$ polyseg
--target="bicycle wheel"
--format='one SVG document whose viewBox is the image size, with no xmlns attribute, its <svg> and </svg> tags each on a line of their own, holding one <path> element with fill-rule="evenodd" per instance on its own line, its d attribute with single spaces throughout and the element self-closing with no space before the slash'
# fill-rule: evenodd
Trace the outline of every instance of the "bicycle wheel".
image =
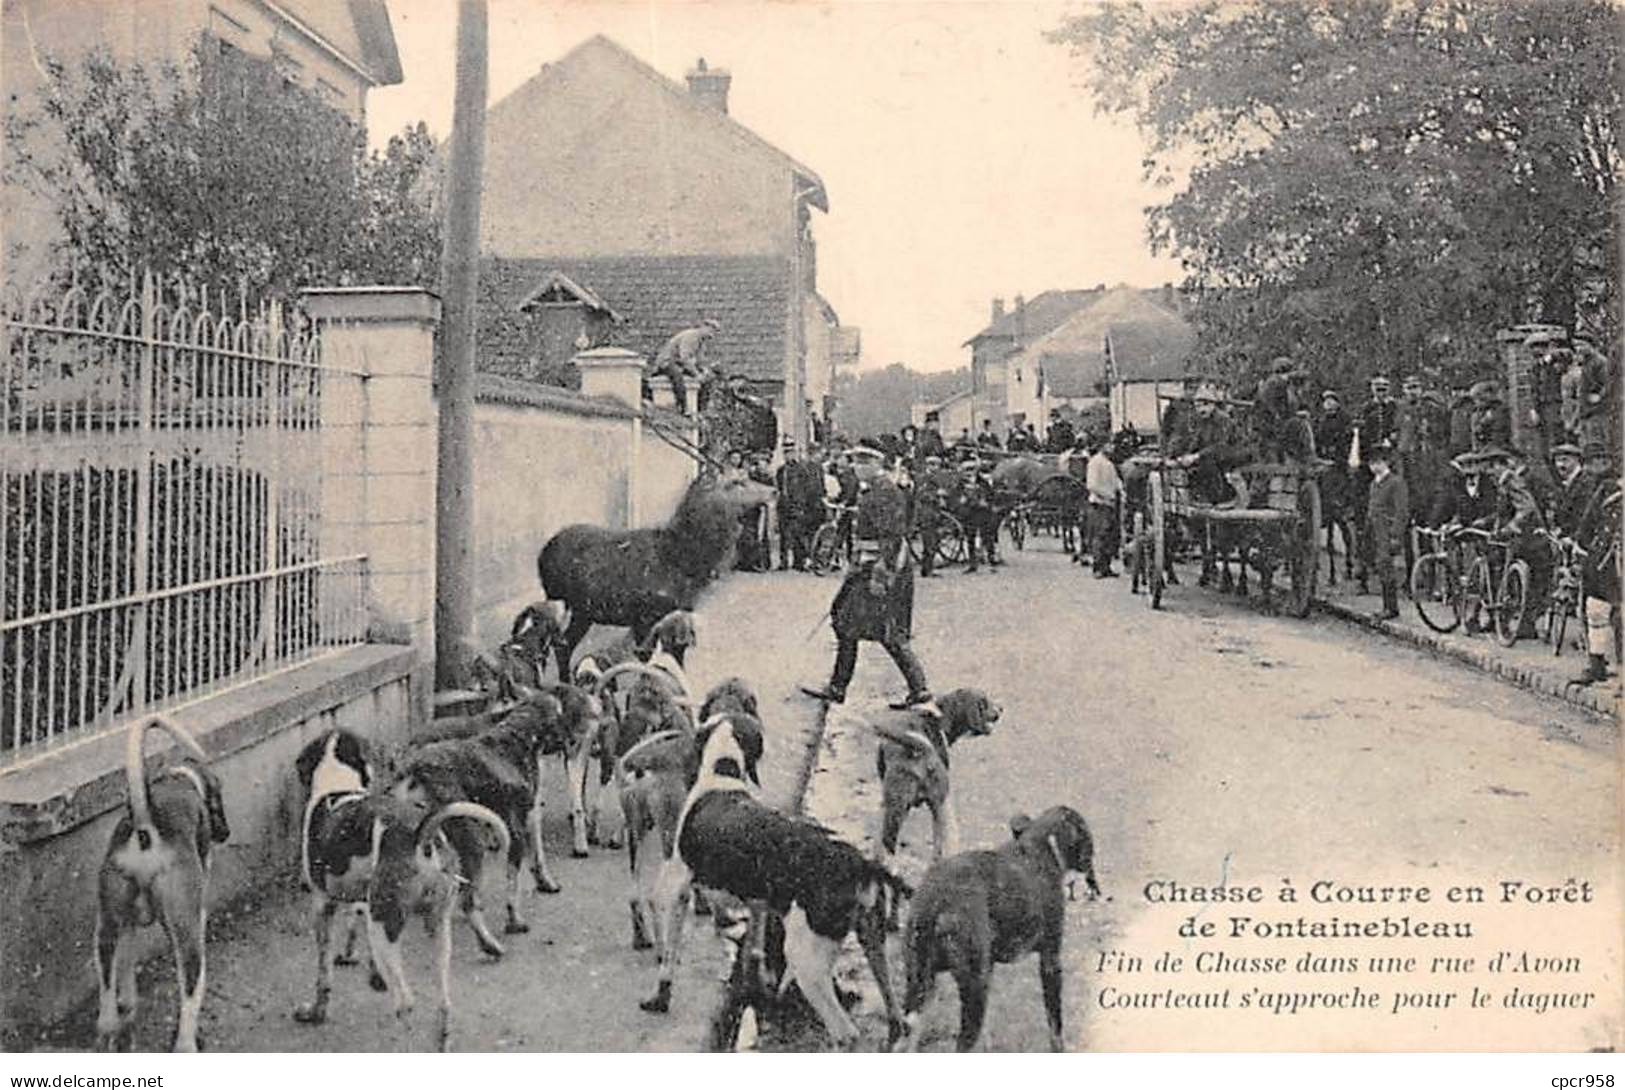
<svg viewBox="0 0 1625 1090">
<path fill-rule="evenodd" d="M 1478 556 L 1472 562 L 1459 590 L 1460 598 L 1459 611 L 1463 619 L 1466 635 L 1476 635 L 1492 627 L 1496 589 L 1493 584 L 1491 572 L 1487 559 Z"/>
<path fill-rule="evenodd" d="M 820 576 L 839 568 L 841 560 L 837 530 L 834 524 L 827 524 L 819 528 L 814 537 L 810 551 L 809 565 L 813 573 Z"/>
<path fill-rule="evenodd" d="M 962 525 L 954 516 L 944 516 L 940 529 L 937 553 L 939 562 L 943 564 L 957 563 L 963 561 L 966 555 L 966 544 Z"/>
<path fill-rule="evenodd" d="M 1462 597 L 1457 591 L 1447 555 L 1443 553 L 1429 553 L 1418 557 L 1412 569 L 1410 582 L 1412 598 L 1420 618 L 1426 626 L 1436 632 L 1447 633 L 1455 630 L 1462 622 Z"/>
<path fill-rule="evenodd" d="M 1517 560 L 1510 563 L 1503 575 L 1496 602 L 1495 626 L 1498 637 L 1503 646 L 1512 647 L 1517 641 L 1525 619 L 1529 578 L 1528 566 L 1523 560 Z"/>
<path fill-rule="evenodd" d="M 1548 637 L 1554 656 L 1561 656 L 1569 616 L 1575 609 L 1564 593 L 1560 592 L 1553 596 L 1548 608 Z"/>
</svg>

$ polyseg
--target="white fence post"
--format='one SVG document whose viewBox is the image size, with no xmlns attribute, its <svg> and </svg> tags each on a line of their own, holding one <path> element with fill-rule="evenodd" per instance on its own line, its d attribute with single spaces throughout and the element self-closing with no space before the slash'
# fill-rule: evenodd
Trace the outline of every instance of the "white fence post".
<svg viewBox="0 0 1625 1090">
<path fill-rule="evenodd" d="M 352 530 L 369 559 L 368 578 L 373 637 L 412 644 L 419 652 L 418 680 L 414 687 L 414 703 L 425 717 L 432 688 L 435 553 L 436 417 L 432 384 L 435 333 L 440 317 L 440 298 L 425 289 L 405 287 L 311 289 L 301 295 L 305 310 L 319 325 L 324 359 L 364 364 L 367 376 L 360 414 L 362 461 L 357 473 Z"/>
</svg>

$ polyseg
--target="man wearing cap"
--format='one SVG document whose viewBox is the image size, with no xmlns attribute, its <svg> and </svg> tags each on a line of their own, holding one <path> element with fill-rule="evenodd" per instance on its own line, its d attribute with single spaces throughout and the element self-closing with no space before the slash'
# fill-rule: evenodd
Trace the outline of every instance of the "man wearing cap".
<svg viewBox="0 0 1625 1090">
<path fill-rule="evenodd" d="M 1438 490 L 1429 517 L 1434 525 L 1456 524 L 1487 529 L 1493 525 L 1498 507 L 1495 479 L 1500 457 L 1495 451 L 1463 452 L 1448 463 L 1453 471 L 1450 481 Z"/>
<path fill-rule="evenodd" d="M 978 460 L 970 459 L 962 463 L 957 497 L 958 505 L 956 515 L 963 526 L 968 560 L 966 574 L 978 572 L 982 558 L 986 559 L 991 569 L 1001 565 L 996 550 L 999 517 L 993 483 L 987 470 Z"/>
<path fill-rule="evenodd" d="M 1553 448 L 1551 454 L 1553 463 L 1555 492 L 1552 504 L 1552 522 L 1555 528 L 1573 537 L 1577 532 L 1581 518 L 1596 488 L 1603 483 L 1598 477 L 1587 473 L 1583 468 L 1582 448 L 1572 443 L 1562 443 Z"/>
<path fill-rule="evenodd" d="M 915 483 L 913 525 L 920 542 L 921 561 L 919 570 L 922 578 L 936 577 L 935 565 L 945 511 L 955 490 L 954 475 L 944 467 L 941 455 L 931 454 L 925 457 L 923 471 Z"/>
<path fill-rule="evenodd" d="M 854 521 L 856 542 L 853 562 L 831 606 L 830 615 L 838 646 L 829 682 L 823 687 L 802 686 L 803 693 L 828 702 L 843 703 L 855 668 L 860 640 L 879 642 L 898 667 L 908 686 L 908 694 L 898 707 L 927 703 L 931 699 L 922 665 L 911 648 L 913 579 L 907 546 L 909 528 L 904 495 L 890 475 L 895 471 L 895 462 L 888 455 L 885 471 L 875 475 L 863 489 Z"/>
<path fill-rule="evenodd" d="M 1506 456 L 1497 480 L 1498 503 L 1496 536 L 1511 543 L 1513 557 L 1523 559 L 1528 565 L 1530 574 L 1526 597 L 1527 606 L 1518 633 L 1519 639 L 1536 637 L 1534 617 L 1545 601 L 1550 579 L 1552 563 L 1550 550 L 1535 531 L 1547 527 L 1546 511 L 1549 507 L 1546 491 L 1530 472 L 1527 460 L 1521 451 L 1514 447 L 1506 450 Z"/>
<path fill-rule="evenodd" d="M 1222 503 L 1234 498 L 1233 488 L 1226 482 L 1226 473 L 1246 459 L 1237 440 L 1237 433 L 1233 419 L 1219 405 L 1219 399 L 1211 394 L 1202 394 L 1196 399 L 1194 419 L 1190 423 L 1186 451 L 1178 458 L 1181 464 L 1191 469 L 1190 480 L 1192 491 L 1200 501 L 1212 504 Z"/>
<path fill-rule="evenodd" d="M 981 447 L 995 449 L 999 449 L 1001 445 L 998 437 L 993 428 L 991 419 L 984 418 L 981 431 L 976 438 L 976 444 Z"/>
<path fill-rule="evenodd" d="M 807 460 L 795 457 L 793 440 L 786 438 L 785 461 L 775 474 L 778 495 L 776 507 L 779 539 L 779 570 L 805 570 L 812 538 L 825 516 L 823 480 L 823 469 L 816 451 Z"/>
<path fill-rule="evenodd" d="M 666 376 L 671 384 L 678 411 L 686 412 L 687 378 L 702 378 L 707 373 L 703 356 L 708 341 L 720 331 L 721 325 L 715 319 L 707 318 L 701 324 L 681 330 L 669 338 L 658 352 L 650 368 L 650 374 Z"/>
<path fill-rule="evenodd" d="M 1371 561 L 1380 583 L 1383 608 L 1375 615 L 1380 621 L 1398 618 L 1398 593 L 1402 577 L 1409 518 L 1409 505 L 1406 484 L 1403 477 L 1393 471 L 1394 452 L 1390 442 L 1384 441 L 1367 450 L 1365 459 L 1373 474 L 1367 509 L 1366 533 Z"/>
<path fill-rule="evenodd" d="M 1580 339 L 1575 342 L 1575 354 L 1581 365 L 1578 394 L 1578 441 L 1587 462 L 1595 468 L 1611 465 L 1619 455 L 1619 412 L 1616 369 L 1609 357 L 1603 355 L 1589 340 Z"/>
<path fill-rule="evenodd" d="M 1289 357 L 1281 356 L 1272 361 L 1271 372 L 1259 386 L 1255 409 L 1263 460 L 1276 462 L 1306 458 L 1310 454 L 1308 437 L 1297 414 L 1298 398 L 1296 390 L 1307 377 L 1307 371 L 1297 368 Z"/>
<path fill-rule="evenodd" d="M 1070 450 L 1076 438 L 1072 424 L 1063 418 L 1058 408 L 1052 408 L 1049 413 L 1049 423 L 1046 441 L 1046 448 L 1050 453 L 1061 454 Z"/>
</svg>

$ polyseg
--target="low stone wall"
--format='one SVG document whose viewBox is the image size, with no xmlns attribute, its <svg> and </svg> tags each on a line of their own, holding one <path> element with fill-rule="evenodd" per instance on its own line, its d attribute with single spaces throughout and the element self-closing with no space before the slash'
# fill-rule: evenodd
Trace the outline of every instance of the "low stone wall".
<svg viewBox="0 0 1625 1090">
<path fill-rule="evenodd" d="M 123 731 L 96 738 L 31 766 L 11 770 L 0 782 L 0 1049 L 26 1049 L 39 1029 L 56 1022 L 96 995 L 93 941 L 97 903 L 97 876 L 116 823 L 124 813 Z M 216 849 L 209 886 L 211 909 L 248 902 L 270 884 L 296 881 L 302 798 L 292 765 L 299 749 L 326 729 L 345 727 L 387 745 L 400 739 L 410 720 L 415 653 L 405 646 L 371 645 L 347 650 L 180 709 L 172 717 L 201 741 L 223 783 L 231 839 Z M 158 952 L 162 931 L 148 928 L 144 956 Z M 154 739 L 148 753 L 164 753 Z M 155 755 L 148 771 L 163 764 Z"/>
<path fill-rule="evenodd" d="M 542 545 L 561 528 L 578 522 L 618 529 L 661 525 L 670 516 L 697 471 L 693 459 L 652 434 L 643 415 L 616 398 L 594 397 L 490 375 L 480 375 L 474 422 L 476 635 L 483 645 L 504 637 L 517 609 L 543 597 L 536 562 Z M 685 426 L 679 417 L 648 409 L 664 431 Z"/>
</svg>

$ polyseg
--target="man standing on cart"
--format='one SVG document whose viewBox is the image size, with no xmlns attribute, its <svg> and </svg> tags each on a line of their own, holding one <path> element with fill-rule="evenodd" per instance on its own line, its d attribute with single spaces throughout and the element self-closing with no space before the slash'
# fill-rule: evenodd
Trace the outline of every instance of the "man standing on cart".
<svg viewBox="0 0 1625 1090">
<path fill-rule="evenodd" d="M 907 546 L 909 525 L 904 493 L 891 478 L 892 462 L 887 458 L 887 471 L 876 475 L 860 493 L 854 524 L 855 544 L 853 562 L 829 610 L 838 646 L 829 682 L 822 688 L 803 686 L 801 691 L 817 699 L 842 704 L 855 668 L 860 640 L 878 641 L 894 661 L 908 685 L 908 695 L 896 708 L 926 703 L 931 699 L 923 667 L 911 647 L 913 579 Z"/>
</svg>

